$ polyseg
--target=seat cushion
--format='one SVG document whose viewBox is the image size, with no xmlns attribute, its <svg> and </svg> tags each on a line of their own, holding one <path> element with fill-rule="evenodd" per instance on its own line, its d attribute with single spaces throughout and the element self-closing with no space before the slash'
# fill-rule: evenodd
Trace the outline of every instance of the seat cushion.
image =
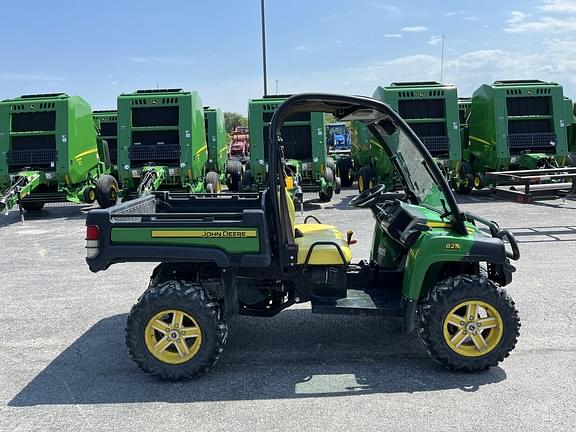
<svg viewBox="0 0 576 432">
<path fill-rule="evenodd" d="M 349 264 L 352 258 L 352 252 L 347 242 L 341 232 L 335 227 L 330 225 L 310 223 L 311 224 L 295 224 L 295 240 L 298 246 L 298 264 L 304 264 L 309 251 L 312 247 L 314 243 L 326 241 L 338 245 L 344 256 L 346 264 Z M 319 245 L 314 248 L 307 264 L 314 265 L 343 265 L 342 259 L 337 248 L 333 245 Z"/>
</svg>

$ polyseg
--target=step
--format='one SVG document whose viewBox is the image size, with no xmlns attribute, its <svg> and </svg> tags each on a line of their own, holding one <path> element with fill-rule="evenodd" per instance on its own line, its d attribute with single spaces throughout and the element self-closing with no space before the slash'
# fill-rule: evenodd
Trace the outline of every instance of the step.
<svg viewBox="0 0 576 432">
<path fill-rule="evenodd" d="M 326 297 L 311 297 L 312 313 L 329 314 L 352 315 L 369 315 L 402 316 L 402 307 L 399 293 L 391 293 L 383 290 L 373 291 L 369 293 L 359 290 L 348 290 L 346 298 L 337 299 Z"/>
</svg>

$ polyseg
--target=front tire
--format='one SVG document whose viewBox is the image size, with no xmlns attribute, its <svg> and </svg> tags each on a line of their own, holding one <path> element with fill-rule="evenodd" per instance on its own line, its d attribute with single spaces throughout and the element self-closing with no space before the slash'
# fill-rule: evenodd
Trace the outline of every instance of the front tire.
<svg viewBox="0 0 576 432">
<path fill-rule="evenodd" d="M 183 281 L 169 280 L 149 288 L 134 306 L 127 320 L 126 335 L 126 343 L 130 355 L 142 370 L 164 380 L 174 381 L 193 378 L 202 375 L 215 365 L 223 350 L 226 341 L 227 329 L 219 305 L 209 299 L 206 293 L 199 285 Z"/>
<path fill-rule="evenodd" d="M 44 202 L 32 201 L 22 201 L 21 204 L 22 208 L 28 212 L 37 212 L 41 210 L 44 206 L 45 204 Z"/>
<path fill-rule="evenodd" d="M 519 335 L 520 321 L 514 302 L 505 290 L 483 276 L 459 275 L 439 282 L 426 297 L 421 307 L 419 330 L 420 338 L 432 358 L 448 369 L 459 371 L 480 371 L 495 366 L 506 358 L 515 347 Z"/>
<path fill-rule="evenodd" d="M 205 181 L 205 190 L 209 193 L 220 193 L 221 191 L 221 186 L 219 174 L 213 171 L 211 171 L 206 174 Z"/>
</svg>

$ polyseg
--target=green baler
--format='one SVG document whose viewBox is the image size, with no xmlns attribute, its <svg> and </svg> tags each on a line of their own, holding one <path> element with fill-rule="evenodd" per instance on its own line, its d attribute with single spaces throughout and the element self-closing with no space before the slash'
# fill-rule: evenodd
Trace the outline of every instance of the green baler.
<svg viewBox="0 0 576 432">
<path fill-rule="evenodd" d="M 108 174 L 110 169 L 110 162 L 104 149 L 97 140 L 92 111 L 88 103 L 78 96 L 69 96 L 63 93 L 28 95 L 0 102 L 0 210 L 8 210 L 20 202 L 22 208 L 31 211 L 41 209 L 45 203 L 67 201 L 92 203 L 97 199 L 101 207 L 108 207 L 115 204 L 118 186 L 114 178 Z"/>
<path fill-rule="evenodd" d="M 97 110 L 93 112 L 94 121 L 98 136 L 99 139 L 106 142 L 110 160 L 112 174 L 117 177 L 117 110 Z"/>
<path fill-rule="evenodd" d="M 118 170 L 123 189 L 124 198 L 160 189 L 191 192 L 220 192 L 219 175 L 213 171 L 207 172 L 208 151 L 206 138 L 204 109 L 200 98 L 196 92 L 190 92 L 179 89 L 156 89 L 152 90 L 139 90 L 133 93 L 123 94 L 118 97 Z"/>
<path fill-rule="evenodd" d="M 483 85 L 474 92 L 469 121 L 469 150 L 464 152 L 463 167 L 474 174 L 474 186 L 481 189 L 485 184 L 485 173 L 491 171 L 530 170 L 544 168 L 556 168 L 568 164 L 568 152 L 567 127 L 571 122 L 570 110 L 566 108 L 570 102 L 564 97 L 562 85 L 536 80 L 520 80 L 518 81 L 497 81 L 490 85 Z"/>
<path fill-rule="evenodd" d="M 300 113 L 289 117 L 282 128 L 283 148 L 287 169 L 289 173 L 288 186 L 294 196 L 301 199 L 303 193 L 310 192 L 318 192 L 322 202 L 330 201 L 334 193 L 340 193 L 340 183 L 339 178 L 335 176 L 334 168 L 328 166 L 328 157 L 325 136 L 324 113 Z M 249 104 L 250 168 L 245 175 L 244 188 L 257 189 L 266 182 L 268 157 L 267 153 L 270 121 L 275 110 L 288 96 L 277 96 L 279 95 L 250 100 Z"/>
<path fill-rule="evenodd" d="M 457 169 L 462 156 L 462 151 L 460 135 L 459 109 L 457 91 L 454 85 L 440 83 L 432 81 L 423 81 L 421 82 L 396 82 L 387 87 L 378 87 L 373 94 L 374 98 L 388 104 L 395 109 L 416 133 L 430 153 L 435 159 L 447 177 L 457 182 L 459 178 Z"/>
<path fill-rule="evenodd" d="M 351 156 L 355 167 L 360 167 L 357 173 L 357 183 L 358 191 L 361 193 L 377 184 L 385 184 L 388 191 L 394 189 L 394 169 L 390 159 L 379 142 L 371 133 L 363 122 L 357 121 L 351 122 L 352 140 Z"/>
</svg>

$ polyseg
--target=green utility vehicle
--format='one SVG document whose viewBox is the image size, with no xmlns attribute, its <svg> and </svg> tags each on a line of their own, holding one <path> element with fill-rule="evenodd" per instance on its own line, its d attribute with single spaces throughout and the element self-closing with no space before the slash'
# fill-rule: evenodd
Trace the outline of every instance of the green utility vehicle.
<svg viewBox="0 0 576 432">
<path fill-rule="evenodd" d="M 97 141 L 92 112 L 88 103 L 78 96 L 69 96 L 63 93 L 51 94 L 26 95 L 0 102 L 0 211 L 7 211 L 17 205 L 22 209 L 29 211 L 39 211 L 46 203 L 70 201 L 76 203 L 93 203 L 96 199 L 101 207 L 108 207 L 116 203 L 118 184 L 110 174 L 109 152 L 105 143 Z"/>
<path fill-rule="evenodd" d="M 118 171 L 125 199 L 157 190 L 166 190 L 192 192 L 221 192 L 220 176 L 216 171 L 207 171 L 208 151 L 205 128 L 205 117 L 202 103 L 198 94 L 177 89 L 156 89 L 152 90 L 139 90 L 133 93 L 123 94 L 118 97 Z"/>
<path fill-rule="evenodd" d="M 311 302 L 313 313 L 368 315 L 402 319 L 406 332 L 416 330 L 431 356 L 447 368 L 476 372 L 498 364 L 515 348 L 520 324 L 515 304 L 502 287 L 511 282 L 513 269 L 509 259 L 519 259 L 518 246 L 512 234 L 499 228 L 497 224 L 461 211 L 437 164 L 409 127 L 390 106 L 369 98 L 314 94 L 306 94 L 290 97 L 274 111 L 268 148 L 269 169 L 266 186 L 257 192 L 220 195 L 156 193 L 106 210 L 92 210 L 87 217 L 87 263 L 94 273 L 120 262 L 162 262 L 153 272 L 149 286 L 130 313 L 126 326 L 128 352 L 144 371 L 172 381 L 201 375 L 218 361 L 227 338 L 227 320 L 236 314 L 269 317 L 296 303 Z M 285 189 L 286 171 L 280 147 L 284 122 L 309 112 L 328 112 L 343 121 L 362 121 L 387 152 L 404 186 L 404 191 L 386 194 L 381 184 L 352 199 L 351 206 L 370 209 L 376 222 L 371 256 L 366 260 L 352 261 L 352 231 L 345 237 L 336 226 L 324 225 L 311 216 L 296 225 L 293 203 Z M 485 225 L 491 234 L 481 231 L 477 224 Z M 506 249 L 503 239 L 508 239 L 512 251 Z"/>
<path fill-rule="evenodd" d="M 105 141 L 108 149 L 112 175 L 113 175 L 117 178 L 118 174 L 117 159 L 117 110 L 98 110 L 93 112 L 94 121 L 98 136 L 98 139 Z"/>
<path fill-rule="evenodd" d="M 460 137 L 459 109 L 457 91 L 455 85 L 443 84 L 433 81 L 424 81 L 422 82 L 396 82 L 387 87 L 378 87 L 374 92 L 373 97 L 389 105 L 396 110 L 415 132 L 430 153 L 434 157 L 448 179 L 457 186 L 461 183 L 458 167 L 462 158 L 462 149 Z"/>
<path fill-rule="evenodd" d="M 474 92 L 469 120 L 470 141 L 468 150 L 464 152 L 462 166 L 465 173 L 474 175 L 474 187 L 481 189 L 487 184 L 485 174 L 490 171 L 529 170 L 544 168 L 556 168 L 568 165 L 568 148 L 566 127 L 573 121 L 567 106 L 572 103 L 563 95 L 562 85 L 536 80 L 524 80 L 522 81 L 497 81 L 491 85 L 483 85 Z"/>
<path fill-rule="evenodd" d="M 325 136 L 324 113 L 307 112 L 296 114 L 287 120 L 284 125 L 282 146 L 285 161 L 289 175 L 287 180 L 291 194 L 297 199 L 301 201 L 304 193 L 319 193 L 320 201 L 325 202 L 330 201 L 334 193 L 340 193 L 340 180 L 335 174 L 335 168 L 328 158 Z M 249 102 L 250 164 L 249 169 L 245 174 L 244 187 L 249 190 L 256 190 L 267 182 L 268 156 L 267 152 L 270 121 L 275 110 L 289 96 L 266 96 L 262 99 L 254 99 Z"/>
</svg>

